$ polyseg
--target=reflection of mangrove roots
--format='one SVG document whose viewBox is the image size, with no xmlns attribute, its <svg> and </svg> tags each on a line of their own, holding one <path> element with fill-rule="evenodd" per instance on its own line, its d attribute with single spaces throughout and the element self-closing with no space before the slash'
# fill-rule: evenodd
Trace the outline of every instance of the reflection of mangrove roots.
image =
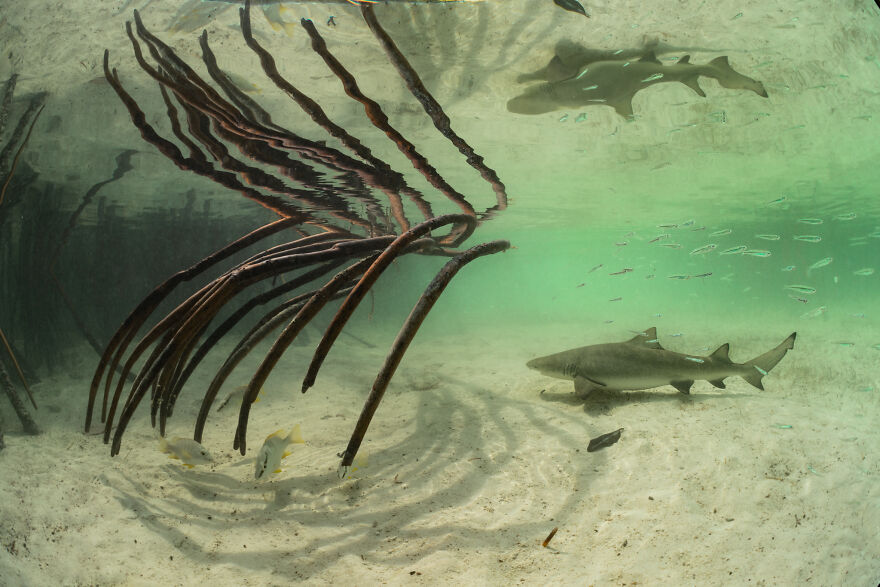
<svg viewBox="0 0 880 587">
<path fill-rule="evenodd" d="M 272 121 L 268 113 L 231 83 L 227 74 L 219 68 L 205 33 L 200 39 L 204 64 L 220 91 L 203 79 L 170 48 L 147 30 L 136 11 L 134 27 L 126 25 L 138 65 L 159 84 L 174 142 L 160 135 L 109 65 L 109 52 L 104 53 L 104 73 L 144 138 L 180 168 L 208 178 L 273 211 L 280 219 L 251 232 L 159 285 L 123 322 L 103 353 L 91 384 L 86 421 L 88 432 L 99 393 L 105 442 L 112 440 L 111 454 L 119 454 L 122 436 L 139 404 L 149 391 L 152 423 L 163 433 L 182 388 L 209 351 L 262 306 L 266 307 L 231 351 L 206 390 L 195 426 L 194 439 L 200 442 L 211 407 L 225 381 L 246 356 L 273 332 L 280 331 L 243 392 L 233 446 L 245 455 L 248 417 L 261 387 L 297 336 L 330 301 L 344 298 L 315 351 L 303 383 L 303 392 L 313 385 L 321 365 L 356 308 L 394 260 L 411 253 L 452 257 L 427 289 L 401 331 L 375 385 L 342 462 L 350 465 L 383 393 L 417 329 L 454 274 L 469 261 L 510 247 L 506 241 L 489 242 L 461 252 L 457 249 L 491 213 L 507 206 L 504 186 L 467 143 L 452 131 L 444 113 L 376 20 L 371 7 L 364 8 L 365 18 L 397 69 L 436 125 L 459 149 L 495 190 L 496 204 L 480 214 L 390 122 L 378 103 L 362 93 L 353 76 L 331 53 L 311 21 L 301 21 L 315 51 L 340 80 L 347 95 L 362 104 L 368 120 L 396 144 L 420 174 L 461 213 L 435 216 L 426 197 L 344 128 L 331 121 L 321 106 L 282 76 L 272 56 L 253 37 L 248 4 L 239 12 L 244 41 L 256 54 L 267 77 L 345 150 L 304 138 Z M 293 229 L 299 238 L 260 251 L 214 278 L 147 328 L 155 311 L 175 288 L 196 278 L 250 246 Z M 407 216 L 406 199 L 422 218 L 414 223 Z M 125 394 L 126 378 L 133 373 L 134 380 Z M 142 43 L 156 65 L 147 63 Z M 377 194 L 388 200 L 384 207 Z"/>
</svg>

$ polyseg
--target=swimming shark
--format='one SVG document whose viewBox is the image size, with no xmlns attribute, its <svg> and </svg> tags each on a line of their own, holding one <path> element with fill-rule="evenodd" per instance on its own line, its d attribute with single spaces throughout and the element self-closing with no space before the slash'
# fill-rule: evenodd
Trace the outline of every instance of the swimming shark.
<svg viewBox="0 0 880 587">
<path fill-rule="evenodd" d="M 614 58 L 588 62 L 581 66 L 573 76 L 563 79 L 556 79 L 567 72 L 565 67 L 554 63 L 533 75 L 555 80 L 531 86 L 521 94 L 508 101 L 507 108 L 510 112 L 518 114 L 541 114 L 564 108 L 576 108 L 604 104 L 612 107 L 622 116 L 631 119 L 633 115 L 632 99 L 637 92 L 656 83 L 679 82 L 689 87 L 701 97 L 707 96 L 699 84 L 699 76 L 715 78 L 721 86 L 730 89 L 741 89 L 750 90 L 762 97 L 769 97 L 762 83 L 737 72 L 730 66 L 727 56 L 718 57 L 704 65 L 690 64 L 690 55 L 684 55 L 674 64 L 665 66 L 658 60 L 654 51 L 650 50 L 637 60 Z"/>
<path fill-rule="evenodd" d="M 576 393 L 586 395 L 596 389 L 611 390 L 640 390 L 669 385 L 688 395 L 695 380 L 707 380 L 715 387 L 725 389 L 725 377 L 738 375 L 756 388 L 763 390 L 762 378 L 793 348 L 796 333 L 791 334 L 775 348 L 751 360 L 741 364 L 732 362 L 729 357 L 729 344 L 725 343 L 708 356 L 696 356 L 665 350 L 658 342 L 656 328 L 652 327 L 625 342 L 600 344 L 581 347 L 534 359 L 527 363 L 527 367 L 554 378 L 573 380 Z"/>
</svg>

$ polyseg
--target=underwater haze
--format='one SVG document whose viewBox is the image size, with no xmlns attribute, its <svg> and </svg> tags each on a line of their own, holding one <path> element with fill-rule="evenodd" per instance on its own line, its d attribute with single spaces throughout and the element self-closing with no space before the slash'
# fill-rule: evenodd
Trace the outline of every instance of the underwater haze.
<svg viewBox="0 0 880 587">
<path fill-rule="evenodd" d="M 490 0 L 120 1 L 6 4 L 0 17 L 0 544 L 0 585 L 293 584 L 876 585 L 880 577 L 880 173 L 880 9 L 872 2 Z"/>
</svg>

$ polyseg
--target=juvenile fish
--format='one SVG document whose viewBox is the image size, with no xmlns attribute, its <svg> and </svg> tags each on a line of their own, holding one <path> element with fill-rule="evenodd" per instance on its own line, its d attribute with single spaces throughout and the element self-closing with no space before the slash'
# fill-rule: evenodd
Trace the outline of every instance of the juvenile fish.
<svg viewBox="0 0 880 587">
<path fill-rule="evenodd" d="M 849 221 L 854 219 L 857 217 L 856 213 L 852 212 L 849 213 L 841 214 L 834 217 L 836 220 L 843 221 Z"/>
<path fill-rule="evenodd" d="M 813 264 L 809 267 L 807 272 L 809 276 L 810 271 L 826 266 L 832 263 L 834 257 L 828 257 L 821 259 Z"/>
<path fill-rule="evenodd" d="M 625 268 L 617 272 L 610 273 L 608 274 L 612 276 L 625 274 L 633 271 L 633 268 Z"/>
<path fill-rule="evenodd" d="M 286 434 L 284 430 L 279 430 L 269 435 L 266 439 L 258 454 L 255 465 L 255 470 L 254 477 L 258 480 L 268 476 L 271 473 L 279 473 L 282 459 L 288 456 L 287 447 L 293 443 L 302 444 L 305 442 L 301 436 L 299 423 Z"/>
<path fill-rule="evenodd" d="M 719 255 L 726 255 L 739 254 L 747 250 L 749 248 L 745 245 L 739 245 L 741 246 L 732 247 L 720 252 Z"/>
<path fill-rule="evenodd" d="M 601 435 L 590 440 L 587 450 L 589 452 L 594 452 L 612 445 L 619 441 L 621 434 L 624 429 L 621 428 L 612 432 Z"/>
<path fill-rule="evenodd" d="M 746 250 L 741 254 L 750 256 L 761 257 L 767 257 L 771 256 L 771 252 L 766 250 Z"/>
<path fill-rule="evenodd" d="M 705 272 L 707 273 L 704 273 L 693 275 L 690 277 L 697 278 L 705 278 L 710 276 L 714 273 L 710 272 Z"/>
<path fill-rule="evenodd" d="M 821 241 L 823 237 L 816 235 L 797 235 L 793 237 L 795 241 L 796 240 L 805 242 L 816 243 Z"/>
<path fill-rule="evenodd" d="M 859 276 L 869 276 L 873 274 L 874 274 L 875 270 L 872 268 L 865 268 L 854 271 L 853 274 Z"/>
<path fill-rule="evenodd" d="M 710 233 L 709 237 L 718 237 L 730 234 L 732 231 L 732 229 L 726 228 L 727 229 L 723 229 Z"/>
<path fill-rule="evenodd" d="M 649 244 L 652 243 L 668 238 L 672 235 L 666 233 L 666 234 L 662 234 L 657 236 L 649 241 L 648 240 Z"/>
<path fill-rule="evenodd" d="M 695 255 L 706 254 L 710 252 L 716 248 L 716 244 L 711 243 L 695 249 L 690 252 L 691 255 Z"/>
<path fill-rule="evenodd" d="M 170 459 L 178 459 L 186 467 L 191 469 L 196 465 L 206 464 L 212 462 L 213 458 L 207 450 L 200 444 L 191 438 L 176 437 L 169 439 L 160 436 L 159 441 L 159 448 L 161 452 L 168 454 Z"/>
<path fill-rule="evenodd" d="M 800 316 L 803 318 L 814 318 L 819 316 L 823 314 L 827 310 L 827 306 L 821 306 Z"/>
<path fill-rule="evenodd" d="M 795 284 L 793 285 L 786 285 L 785 289 L 799 293 L 804 294 L 814 294 L 817 290 L 812 287 L 804 285 L 799 285 Z"/>
<path fill-rule="evenodd" d="M 779 235 L 773 234 L 757 234 L 759 235 L 755 235 L 757 239 L 758 238 L 765 240 L 773 241 L 777 241 L 781 238 Z"/>
<path fill-rule="evenodd" d="M 818 218 L 802 218 L 797 220 L 797 222 L 810 225 L 818 225 L 823 223 L 823 220 Z"/>
</svg>

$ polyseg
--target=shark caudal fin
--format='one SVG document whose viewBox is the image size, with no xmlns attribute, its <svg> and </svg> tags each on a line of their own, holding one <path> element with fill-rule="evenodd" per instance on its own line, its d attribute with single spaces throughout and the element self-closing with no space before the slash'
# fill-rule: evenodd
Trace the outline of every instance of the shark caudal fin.
<svg viewBox="0 0 880 587">
<path fill-rule="evenodd" d="M 761 82 L 748 77 L 737 72 L 730 66 L 727 56 L 721 56 L 710 61 L 709 66 L 715 69 L 715 75 L 704 73 L 704 75 L 708 75 L 715 78 L 721 86 L 730 89 L 743 89 L 750 90 L 762 97 L 768 97 L 766 90 Z"/>
<path fill-rule="evenodd" d="M 763 390 L 762 379 L 785 355 L 787 351 L 793 348 L 797 332 L 793 333 L 775 348 L 743 364 L 752 367 L 752 372 L 742 376 L 746 381 L 758 389 Z"/>
</svg>

